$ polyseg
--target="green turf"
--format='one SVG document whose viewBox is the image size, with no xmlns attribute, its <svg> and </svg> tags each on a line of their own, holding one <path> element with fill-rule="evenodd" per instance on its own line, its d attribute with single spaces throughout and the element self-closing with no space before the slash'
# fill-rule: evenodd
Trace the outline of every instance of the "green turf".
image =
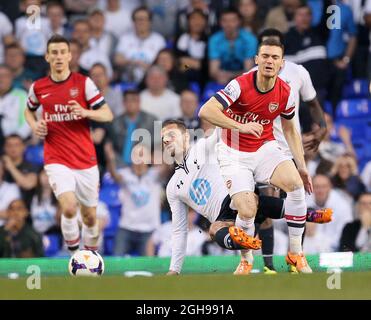
<svg viewBox="0 0 371 320">
<path fill-rule="evenodd" d="M 341 276 L 341 289 L 335 289 L 331 290 L 327 288 L 327 280 L 330 274 L 322 273 L 317 273 L 306 275 L 282 273 L 275 275 L 254 274 L 247 276 L 235 276 L 228 274 L 185 275 L 172 277 L 164 276 L 144 277 L 104 276 L 100 278 L 45 277 L 41 279 L 41 290 L 27 290 L 26 285 L 26 278 L 20 278 L 16 280 L 0 279 L 0 299 L 136 299 L 140 300 L 145 299 L 250 299 L 371 299 L 371 272 L 343 272 Z"/>
</svg>

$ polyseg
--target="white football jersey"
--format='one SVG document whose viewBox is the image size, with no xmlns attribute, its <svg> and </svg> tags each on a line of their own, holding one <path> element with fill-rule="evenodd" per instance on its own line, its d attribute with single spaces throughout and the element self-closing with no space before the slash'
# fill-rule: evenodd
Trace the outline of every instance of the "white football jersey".
<svg viewBox="0 0 371 320">
<path fill-rule="evenodd" d="M 285 60 L 285 63 L 278 76 L 283 80 L 290 86 L 291 90 L 291 94 L 294 98 L 296 108 L 295 113 L 294 119 L 297 131 L 300 135 L 301 131 L 299 118 L 299 114 L 300 98 L 304 101 L 309 101 L 313 100 L 316 96 L 316 92 L 314 88 L 308 71 L 301 65 Z M 292 157 L 292 155 L 283 133 L 281 122 L 281 118 L 277 117 L 274 121 L 273 131 L 276 139 L 286 155 Z M 248 72 L 258 69 L 256 67 Z"/>
<path fill-rule="evenodd" d="M 215 221 L 219 215 L 222 203 L 228 193 L 222 177 L 220 173 L 216 155 L 215 148 L 218 139 L 218 135 L 216 129 L 210 137 L 201 139 L 189 149 L 182 163 L 176 166 L 176 170 L 169 182 L 166 189 L 167 197 L 172 213 L 172 254 L 170 270 L 180 272 L 186 251 L 187 237 L 187 215 L 189 207 L 202 215 L 211 222 Z"/>
</svg>

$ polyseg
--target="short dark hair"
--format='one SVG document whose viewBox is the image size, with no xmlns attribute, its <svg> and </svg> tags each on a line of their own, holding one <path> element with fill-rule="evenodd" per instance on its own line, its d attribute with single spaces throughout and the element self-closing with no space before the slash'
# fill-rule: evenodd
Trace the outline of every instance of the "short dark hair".
<svg viewBox="0 0 371 320">
<path fill-rule="evenodd" d="M 47 43 L 47 52 L 50 44 L 55 43 L 63 43 L 67 44 L 68 48 L 70 48 L 70 45 L 68 40 L 64 37 L 58 34 L 54 34 L 54 35 L 50 37 Z"/>
<path fill-rule="evenodd" d="M 12 49 L 18 49 L 22 51 L 23 53 L 24 51 L 20 44 L 16 42 L 11 42 L 11 43 L 5 46 L 5 51 Z"/>
<path fill-rule="evenodd" d="M 14 133 L 15 134 L 11 134 L 5 137 L 5 142 L 11 139 L 16 138 L 14 139 L 19 139 L 24 145 L 25 143 L 25 142 L 23 138 L 19 135 Z"/>
<path fill-rule="evenodd" d="M 97 62 L 98 63 L 94 63 L 91 67 L 89 71 L 90 71 L 94 68 L 99 67 L 103 69 L 105 73 L 107 73 L 107 69 L 105 65 L 103 63 Z"/>
<path fill-rule="evenodd" d="M 282 50 L 283 55 L 284 53 L 284 45 L 280 42 L 275 39 L 271 38 L 269 38 L 263 41 L 259 44 L 258 51 L 257 50 L 258 54 L 262 46 L 276 46 L 281 48 Z"/>
<path fill-rule="evenodd" d="M 186 132 L 187 128 L 184 121 L 179 119 L 167 119 L 169 120 L 165 120 L 162 125 L 162 128 L 164 128 L 170 125 L 176 125 L 181 131 Z"/>
<path fill-rule="evenodd" d="M 137 12 L 141 11 L 145 11 L 147 12 L 149 16 L 149 20 L 152 21 L 152 13 L 150 9 L 146 6 L 143 5 L 138 7 L 132 12 L 132 16 L 131 17 L 133 22 L 135 20 L 135 16 L 137 13 Z"/>
<path fill-rule="evenodd" d="M 234 14 L 238 16 L 239 20 L 243 19 L 242 18 L 241 14 L 240 13 L 237 9 L 233 7 L 231 7 L 224 9 L 220 14 L 220 19 L 221 19 L 223 15 L 230 14 Z"/>
<path fill-rule="evenodd" d="M 281 43 L 284 43 L 284 36 L 278 29 L 272 28 L 268 28 L 264 30 L 258 35 L 258 42 L 261 43 L 263 38 L 266 37 L 278 37 Z"/>
<path fill-rule="evenodd" d="M 47 3 L 46 8 L 48 10 L 53 7 L 58 7 L 62 9 L 64 13 L 65 10 L 64 7 L 60 2 L 56 1 L 51 1 Z"/>
<path fill-rule="evenodd" d="M 139 90 L 135 88 L 132 88 L 124 90 L 123 95 L 124 98 L 127 98 L 128 95 L 135 95 L 139 96 L 140 94 Z"/>
</svg>

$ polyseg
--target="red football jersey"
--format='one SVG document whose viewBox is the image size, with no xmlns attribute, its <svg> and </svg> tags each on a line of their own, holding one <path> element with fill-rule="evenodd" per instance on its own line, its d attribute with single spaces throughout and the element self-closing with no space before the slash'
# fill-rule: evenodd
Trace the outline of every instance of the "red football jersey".
<svg viewBox="0 0 371 320">
<path fill-rule="evenodd" d="M 98 109 L 105 103 L 104 98 L 99 91 L 91 79 L 78 73 L 71 73 L 69 77 L 65 80 L 60 82 L 55 82 L 49 77 L 45 77 L 34 82 L 30 88 L 28 98 L 27 105 L 30 110 L 34 111 L 40 106 L 42 106 L 42 115 L 47 124 L 48 133 L 45 139 L 44 148 L 44 164 L 62 164 L 73 169 L 87 169 L 97 164 L 95 149 L 91 138 L 90 131 L 89 120 L 72 115 L 68 107 L 68 101 L 75 100 L 84 108 Z"/>
<path fill-rule="evenodd" d="M 290 119 L 295 115 L 295 100 L 290 94 L 290 87 L 282 80 L 278 77 L 274 86 L 270 91 L 264 92 L 260 92 L 256 85 L 256 77 L 257 71 L 241 75 L 230 82 L 225 88 L 218 91 L 214 96 L 224 107 L 224 114 L 236 121 L 241 123 L 256 122 L 263 126 L 263 131 L 259 139 L 251 134 L 234 133 L 229 129 L 223 129 L 222 135 L 222 139 L 229 147 L 246 152 L 255 152 L 267 141 L 274 140 L 273 129 L 273 122 L 276 117 L 281 116 Z"/>
</svg>

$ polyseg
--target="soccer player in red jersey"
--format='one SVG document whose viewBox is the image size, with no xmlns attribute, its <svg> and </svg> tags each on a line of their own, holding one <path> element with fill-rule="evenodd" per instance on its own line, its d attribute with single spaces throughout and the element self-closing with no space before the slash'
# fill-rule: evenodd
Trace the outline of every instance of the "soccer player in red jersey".
<svg viewBox="0 0 371 320">
<path fill-rule="evenodd" d="M 57 198 L 62 211 L 61 228 L 66 243 L 71 253 L 79 249 L 80 233 L 76 214 L 79 206 L 80 206 L 83 221 L 82 236 L 85 248 L 96 251 L 99 234 L 96 216 L 96 207 L 98 202 L 99 184 L 99 175 L 95 150 L 90 134 L 89 120 L 100 122 L 112 122 L 113 116 L 103 97 L 90 78 L 70 71 L 69 64 L 71 60 L 71 54 L 68 41 L 63 36 L 55 35 L 48 40 L 45 58 L 50 66 L 50 75 L 34 82 L 29 91 L 25 116 L 28 123 L 36 135 L 44 140 L 44 166 L 51 186 Z M 42 105 L 42 119 L 37 119 L 35 112 Z"/>
<path fill-rule="evenodd" d="M 287 263 L 295 266 L 299 272 L 306 273 L 312 272 L 302 251 L 301 240 L 305 225 L 306 206 L 305 199 L 305 191 L 312 192 L 312 181 L 305 164 L 302 143 L 294 124 L 295 104 L 294 98 L 290 93 L 290 87 L 277 76 L 283 64 L 283 45 L 274 39 L 267 39 L 260 44 L 255 61 L 258 66 L 257 71 L 244 74 L 234 79 L 223 89 L 219 91 L 203 105 L 199 113 L 200 117 L 222 128 L 222 140 L 217 146 L 218 162 L 233 203 L 238 212 L 236 220 L 236 226 L 241 228 L 250 235 L 254 236 L 254 219 L 257 208 L 256 196 L 254 194 L 255 182 L 269 183 L 282 189 L 287 193 L 285 212 L 285 217 L 288 224 L 290 249 L 286 258 Z M 281 116 L 283 131 L 295 161 L 283 153 L 273 135 L 273 120 Z M 246 251 L 243 259 L 235 272 L 245 274 L 251 270 L 253 259 L 251 251 Z"/>
</svg>

